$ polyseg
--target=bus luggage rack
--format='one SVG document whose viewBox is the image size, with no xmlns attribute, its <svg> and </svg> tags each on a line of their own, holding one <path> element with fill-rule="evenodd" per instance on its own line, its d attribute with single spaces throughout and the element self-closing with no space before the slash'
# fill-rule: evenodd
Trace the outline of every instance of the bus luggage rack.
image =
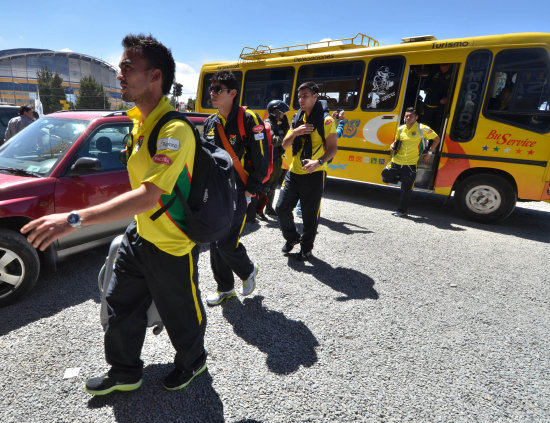
<svg viewBox="0 0 550 423">
<path fill-rule="evenodd" d="M 260 45 L 254 49 L 250 47 L 244 47 L 240 55 L 240 59 L 245 60 L 255 60 L 264 59 L 270 57 L 281 57 L 302 54 L 305 52 L 319 52 L 339 50 L 350 49 L 361 47 L 374 47 L 379 46 L 379 42 L 371 37 L 359 32 L 356 36 L 348 38 L 310 43 L 284 47 L 272 48 L 268 46 Z"/>
</svg>

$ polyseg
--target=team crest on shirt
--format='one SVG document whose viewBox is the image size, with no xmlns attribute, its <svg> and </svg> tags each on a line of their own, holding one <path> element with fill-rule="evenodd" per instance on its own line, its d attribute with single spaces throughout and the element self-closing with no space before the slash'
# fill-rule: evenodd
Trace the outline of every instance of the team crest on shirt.
<svg viewBox="0 0 550 423">
<path fill-rule="evenodd" d="M 144 139 L 144 136 L 141 136 L 139 137 L 134 150 L 134 153 L 137 153 L 141 147 L 142 144 Z"/>
<path fill-rule="evenodd" d="M 416 132 L 414 130 L 412 133 L 412 136 L 416 136 Z"/>
<path fill-rule="evenodd" d="M 215 133 L 214 128 L 211 128 L 207 134 L 207 136 L 214 136 Z"/>
<path fill-rule="evenodd" d="M 230 144 L 233 145 L 236 143 L 237 139 L 237 135 L 234 135 L 230 134 L 229 139 Z"/>
</svg>

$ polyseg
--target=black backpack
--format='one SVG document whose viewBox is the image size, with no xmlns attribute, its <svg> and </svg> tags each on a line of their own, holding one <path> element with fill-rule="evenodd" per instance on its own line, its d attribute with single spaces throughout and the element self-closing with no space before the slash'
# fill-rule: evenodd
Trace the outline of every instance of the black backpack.
<svg viewBox="0 0 550 423">
<path fill-rule="evenodd" d="M 173 191 L 175 195 L 150 217 L 154 221 L 170 209 L 170 217 L 186 234 L 194 243 L 210 243 L 221 239 L 229 232 L 236 207 L 237 191 L 231 157 L 226 151 L 203 139 L 196 128 L 182 112 L 170 111 L 161 118 L 153 129 L 148 140 L 148 148 L 150 156 L 154 157 L 156 153 L 158 135 L 162 127 L 170 120 L 179 119 L 189 124 L 193 130 L 196 144 L 192 180 L 189 195 L 187 201 L 176 183 Z"/>
</svg>

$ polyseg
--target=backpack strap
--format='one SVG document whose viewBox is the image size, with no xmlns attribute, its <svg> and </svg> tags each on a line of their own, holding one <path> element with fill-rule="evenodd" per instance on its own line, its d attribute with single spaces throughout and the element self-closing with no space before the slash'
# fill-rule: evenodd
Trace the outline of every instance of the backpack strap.
<svg viewBox="0 0 550 423">
<path fill-rule="evenodd" d="M 148 139 L 148 150 L 151 157 L 153 157 L 156 153 L 158 136 L 162 127 L 171 120 L 181 120 L 187 123 L 192 129 L 195 136 L 196 149 L 200 148 L 198 141 L 200 137 L 195 126 L 189 121 L 185 115 L 180 112 L 174 111 L 170 111 L 161 117 L 151 132 Z M 176 199 L 179 199 L 184 208 L 186 215 L 190 215 L 191 211 L 187 202 L 183 194 L 176 184 L 173 189 L 175 194 L 171 199 L 154 213 L 149 217 L 154 221 L 167 211 L 174 203 Z"/>
<path fill-rule="evenodd" d="M 161 117 L 151 132 L 148 139 L 148 150 L 151 157 L 153 157 L 156 153 L 158 136 L 162 127 L 171 120 L 176 119 L 182 120 L 189 124 L 194 129 L 194 125 L 190 124 L 189 120 L 185 116 L 179 112 L 175 111 L 170 111 Z"/>
<path fill-rule="evenodd" d="M 218 133 L 222 141 L 225 150 L 228 152 L 232 159 L 235 171 L 239 174 L 241 180 L 246 188 L 248 181 L 248 176 L 245 171 L 239 159 L 228 141 L 223 127 L 220 123 L 216 123 L 217 129 L 218 129 Z M 244 130 L 244 124 L 243 127 Z"/>
</svg>

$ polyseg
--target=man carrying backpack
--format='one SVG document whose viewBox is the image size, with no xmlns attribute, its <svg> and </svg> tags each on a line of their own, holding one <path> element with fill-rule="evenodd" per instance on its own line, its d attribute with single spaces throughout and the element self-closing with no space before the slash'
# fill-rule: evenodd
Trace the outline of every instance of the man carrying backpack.
<svg viewBox="0 0 550 423">
<path fill-rule="evenodd" d="M 291 127 L 284 139 L 282 146 L 285 150 L 292 145 L 293 160 L 289 171 L 286 175 L 276 208 L 283 235 L 286 241 L 282 249 L 283 253 L 288 254 L 296 244 L 300 243 L 302 247 L 297 257 L 302 260 L 306 260 L 311 257 L 320 214 L 320 206 L 327 168 L 327 162 L 335 156 L 337 151 L 337 145 L 336 126 L 334 120 L 318 100 L 318 86 L 312 82 L 305 82 L 298 87 L 298 98 L 300 109 L 294 116 L 291 123 Z M 299 199 L 302 204 L 303 234 L 301 237 L 297 231 L 292 212 Z"/>
<path fill-rule="evenodd" d="M 247 206 L 253 196 L 257 194 L 268 171 L 270 157 L 264 124 L 257 114 L 238 106 L 238 83 L 233 73 L 229 71 L 219 71 L 211 77 L 209 90 L 213 106 L 219 110 L 204 122 L 204 138 L 224 149 L 232 156 L 236 175 L 238 193 L 235 213 L 229 234 L 216 242 L 210 244 L 210 257 L 213 274 L 217 284 L 217 290 L 206 297 L 206 303 L 211 306 L 218 305 L 224 300 L 236 295 L 234 287 L 234 272 L 242 281 L 241 295 L 250 295 L 255 289 L 258 266 L 249 259 L 246 249 L 239 239 L 244 223 Z"/>
<path fill-rule="evenodd" d="M 395 217 L 407 217 L 408 205 L 416 177 L 417 165 L 420 155 L 423 149 L 422 142 L 424 138 L 433 139 L 433 144 L 423 157 L 423 162 L 428 162 L 430 157 L 437 148 L 441 138 L 428 126 L 417 123 L 418 115 L 416 111 L 413 107 L 408 107 L 405 112 L 404 119 L 405 124 L 398 128 L 395 141 L 391 144 L 390 148 L 394 152 L 394 156 L 388 165 L 382 170 L 382 180 L 386 183 L 396 183 L 401 180 L 401 190 L 399 207 L 396 212 L 392 213 Z"/>
<path fill-rule="evenodd" d="M 273 171 L 269 180 L 264 185 L 264 189 L 265 193 L 261 196 L 260 204 L 258 207 L 258 216 L 263 216 L 264 207 L 267 214 L 274 216 L 276 213 L 273 207 L 273 201 L 276 190 L 282 176 L 282 158 L 284 151 L 282 144 L 284 138 L 289 129 L 289 123 L 285 113 L 289 112 L 289 107 L 283 100 L 273 100 L 267 104 L 268 117 L 266 120 L 270 125 L 272 134 L 273 156 Z"/>
<path fill-rule="evenodd" d="M 149 135 L 163 115 L 173 110 L 166 97 L 174 81 L 175 63 L 170 51 L 153 37 L 141 34 L 126 36 L 122 42 L 124 49 L 117 78 L 120 82 L 122 99 L 137 105 L 126 112 L 133 122 L 127 165 L 132 190 L 102 204 L 77 211 L 46 216 L 31 222 L 21 229 L 21 233 L 29 233 L 28 240 L 36 247 L 44 251 L 51 242 L 84 226 L 118 220 L 134 216 L 135 221 L 128 227 L 118 251 L 114 272 L 107 291 L 106 299 L 109 318 L 105 332 L 105 347 L 106 361 L 112 368 L 104 375 L 88 379 L 84 390 L 93 395 L 104 395 L 116 391 L 132 391 L 141 387 L 143 366 L 140 356 L 146 332 L 148 306 L 154 301 L 175 350 L 174 369 L 163 381 L 164 388 L 171 391 L 185 388 L 192 380 L 206 369 L 206 354 L 204 347 L 206 316 L 198 287 L 198 247 L 180 230 L 165 212 L 154 221 L 149 217 L 174 195 L 176 184 L 185 197 L 189 193 L 195 153 L 195 139 L 192 127 L 180 120 L 169 120 L 160 130 L 157 141 L 156 153 L 152 158 L 147 148 Z"/>
</svg>

